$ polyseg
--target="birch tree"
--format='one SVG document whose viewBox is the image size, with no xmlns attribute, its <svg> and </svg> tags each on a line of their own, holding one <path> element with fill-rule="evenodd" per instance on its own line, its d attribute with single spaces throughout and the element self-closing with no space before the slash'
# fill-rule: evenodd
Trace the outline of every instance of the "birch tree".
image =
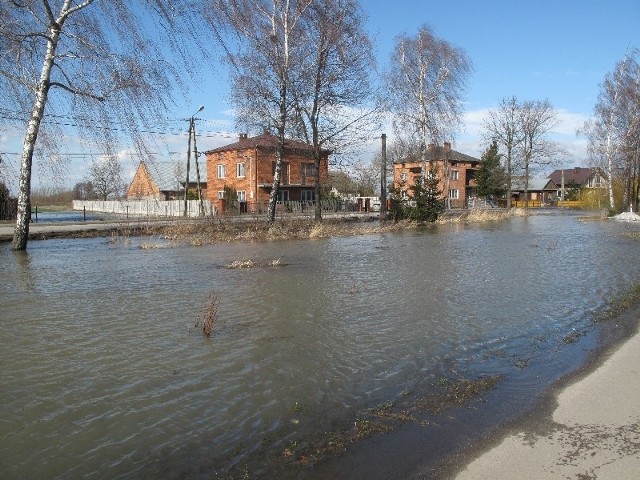
<svg viewBox="0 0 640 480">
<path fill-rule="evenodd" d="M 372 45 L 363 28 L 364 21 L 363 13 L 357 0 L 315 0 L 307 9 L 303 17 L 303 39 L 301 61 L 291 72 L 291 88 L 294 102 L 295 118 L 295 128 L 299 136 L 312 146 L 312 155 L 315 166 L 315 221 L 322 220 L 320 179 L 322 151 L 329 150 L 335 153 L 365 142 L 379 126 L 376 120 L 376 109 L 370 106 L 373 92 L 371 77 L 375 68 Z"/>
<path fill-rule="evenodd" d="M 464 51 L 435 36 L 429 27 L 423 25 L 415 36 L 401 35 L 396 38 L 389 71 L 385 79 L 386 86 L 385 99 L 386 104 L 394 116 L 394 127 L 399 136 L 403 133 L 417 137 L 422 149 L 422 178 L 426 177 L 426 150 L 429 143 L 441 144 L 446 137 L 451 138 L 461 122 L 462 110 L 461 101 L 472 66 L 470 60 Z M 444 177 L 448 177 L 446 161 Z"/>
<path fill-rule="evenodd" d="M 140 125 L 157 125 L 171 101 L 171 91 L 185 92 L 183 79 L 198 72 L 198 62 L 189 51 L 202 42 L 193 3 L 187 0 L 148 0 L 143 2 L 120 0 L 31 0 L 27 1 L 4 1 L 0 3 L 0 47 L 0 86 L 3 93 L 0 105 L 26 118 L 18 190 L 18 213 L 12 247 L 16 250 L 27 249 L 31 203 L 31 182 L 34 157 L 46 157 L 46 147 L 55 148 L 60 137 L 53 122 L 47 122 L 47 116 L 62 119 L 68 129 L 75 127 L 85 141 L 94 140 L 110 155 L 114 155 L 120 133 L 128 134 L 129 144 L 141 152 L 146 151 L 144 139 L 139 132 Z M 206 53 L 199 50 L 200 57 Z"/>
<path fill-rule="evenodd" d="M 512 186 L 515 165 L 514 164 L 516 151 L 520 147 L 524 140 L 524 136 L 519 124 L 519 116 L 520 104 L 516 97 L 513 96 L 509 98 L 503 98 L 497 108 L 488 112 L 488 116 L 483 121 L 483 127 L 485 140 L 491 142 L 495 141 L 500 148 L 504 153 L 507 186 L 506 186 L 507 208 L 511 208 Z"/>
<path fill-rule="evenodd" d="M 528 208 L 528 185 L 531 169 L 535 166 L 551 164 L 560 150 L 557 144 L 549 139 L 548 135 L 559 123 L 556 112 L 548 100 L 523 101 L 518 111 L 518 118 L 519 128 L 522 133 L 522 141 L 520 147 L 522 167 L 524 174 L 524 186 L 525 208 Z"/>
<path fill-rule="evenodd" d="M 634 49 L 615 65 L 614 71 L 607 74 L 601 87 L 593 118 L 585 124 L 581 132 L 588 138 L 590 154 L 596 161 L 600 161 L 608 177 L 608 195 L 611 212 L 629 208 L 639 209 L 640 183 L 640 66 L 638 62 L 639 49 Z M 622 195 L 617 201 L 614 186 L 619 184 Z"/>
<path fill-rule="evenodd" d="M 220 23 L 214 22 L 213 27 L 224 47 L 231 67 L 232 99 L 236 107 L 237 123 L 256 128 L 275 127 L 278 139 L 275 168 L 269 200 L 267 222 L 271 226 L 275 220 L 276 206 L 285 152 L 285 140 L 293 110 L 293 100 L 290 87 L 292 68 L 301 62 L 302 23 L 301 18 L 313 0 L 214 0 L 215 10 L 221 13 Z M 234 35 L 235 41 L 225 39 L 227 30 Z"/>
</svg>

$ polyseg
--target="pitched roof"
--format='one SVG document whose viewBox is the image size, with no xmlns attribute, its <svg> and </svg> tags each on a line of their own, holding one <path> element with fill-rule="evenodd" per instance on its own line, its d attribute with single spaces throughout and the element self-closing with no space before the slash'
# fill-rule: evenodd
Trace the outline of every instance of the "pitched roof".
<svg viewBox="0 0 640 480">
<path fill-rule="evenodd" d="M 186 165 L 182 162 L 140 161 L 147 169 L 151 177 L 161 191 L 179 191 L 183 189 L 185 179 Z M 196 171 L 195 162 L 191 158 L 189 175 L 191 183 L 196 181 Z M 206 181 L 206 162 L 199 162 L 200 177 L 201 182 Z"/>
<path fill-rule="evenodd" d="M 445 157 L 449 160 L 455 162 L 460 162 L 479 163 L 481 160 L 466 154 L 450 149 L 450 147 L 436 146 L 432 146 L 430 145 L 426 153 L 426 161 L 442 161 Z M 394 162 L 395 163 L 402 163 L 421 162 L 420 158 L 413 157 Z"/>
<path fill-rule="evenodd" d="M 586 168 L 582 167 L 577 167 L 570 169 L 561 169 L 553 171 L 548 177 L 558 185 L 562 185 L 562 176 L 564 171 L 564 181 L 565 185 L 570 183 L 578 185 L 585 185 L 590 177 L 592 177 L 595 173 L 599 173 L 602 175 L 601 169 L 590 167 Z"/>
<path fill-rule="evenodd" d="M 553 180 L 547 179 L 542 179 L 534 178 L 528 180 L 527 191 L 557 191 L 558 187 Z M 523 191 L 525 186 L 524 177 L 514 177 L 512 180 L 512 191 Z"/>
<path fill-rule="evenodd" d="M 246 134 L 241 134 L 239 140 L 233 143 L 210 150 L 203 152 L 206 154 L 223 152 L 228 151 L 243 150 L 257 148 L 269 149 L 267 148 L 275 149 L 278 145 L 278 137 L 268 132 L 264 132 L 263 134 L 249 138 Z M 312 149 L 311 145 L 304 142 L 292 139 L 285 139 L 285 148 L 288 149 L 308 151 Z M 328 150 L 322 150 L 322 152 L 327 154 L 332 153 Z"/>
</svg>

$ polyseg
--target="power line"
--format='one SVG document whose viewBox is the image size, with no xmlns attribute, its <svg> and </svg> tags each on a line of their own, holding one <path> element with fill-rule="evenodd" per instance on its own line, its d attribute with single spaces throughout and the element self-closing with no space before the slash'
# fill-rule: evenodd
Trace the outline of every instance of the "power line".
<svg viewBox="0 0 640 480">
<path fill-rule="evenodd" d="M 209 138 L 233 138 L 238 134 L 220 131 L 207 131 L 196 134 L 198 137 Z M 188 135 L 188 131 L 164 131 L 140 129 L 136 129 L 135 132 L 161 135 L 184 136 Z M 28 118 L 15 116 L 16 115 L 24 114 L 24 112 L 12 112 L 0 108 L 0 118 L 7 120 L 26 122 Z M 119 132 L 126 132 L 131 130 L 92 123 L 93 128 Z M 56 125 L 80 128 L 84 126 L 77 123 L 49 121 L 45 118 L 46 123 Z M 44 117 L 61 118 L 68 118 L 74 121 L 74 118 L 66 115 L 61 115 L 45 114 Z M 113 122 L 117 125 L 127 125 L 122 122 Z M 204 120 L 204 122 L 215 124 L 213 121 Z M 160 119 L 160 121 L 167 121 L 167 119 Z M 183 121 L 181 120 L 169 120 L 172 121 Z M 79 119 L 83 120 L 81 116 Z"/>
</svg>

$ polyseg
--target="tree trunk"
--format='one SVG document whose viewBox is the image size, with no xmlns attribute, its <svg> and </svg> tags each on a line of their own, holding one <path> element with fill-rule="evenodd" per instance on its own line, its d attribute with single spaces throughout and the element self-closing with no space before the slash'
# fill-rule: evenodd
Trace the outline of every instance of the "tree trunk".
<svg viewBox="0 0 640 480">
<path fill-rule="evenodd" d="M 321 163 L 321 153 L 314 148 L 314 163 L 316 171 L 315 172 L 315 187 L 314 185 L 315 193 L 314 195 L 315 199 L 315 205 L 314 220 L 318 222 L 322 221 L 321 193 L 321 187 L 320 183 L 321 179 L 320 171 Z"/>
<path fill-rule="evenodd" d="M 508 147 L 507 154 L 507 161 L 506 159 L 507 167 L 507 194 L 506 203 L 507 209 L 511 209 L 512 185 L 512 178 L 513 172 L 511 156 L 511 149 L 512 148 Z"/>
<path fill-rule="evenodd" d="M 23 146 L 19 184 L 18 202 L 16 226 L 14 233 L 12 245 L 13 250 L 26 250 L 29 233 L 29 225 L 31 210 L 31 182 L 33 155 L 36 141 L 44 112 L 50 87 L 50 79 L 56 50 L 60 36 L 61 28 L 61 22 L 54 23 L 50 28 L 48 43 L 39 81 L 35 94 L 36 94 L 31 116 L 29 120 Z"/>
<path fill-rule="evenodd" d="M 280 115 L 280 124 L 278 127 L 278 141 L 276 157 L 276 163 L 270 196 L 268 210 L 268 216 L 267 223 L 269 227 L 272 227 L 275 221 L 276 208 L 281 176 L 282 165 L 285 154 L 285 134 L 286 118 L 287 114 L 286 107 L 287 87 L 285 81 L 281 79 L 280 86 L 280 97 L 279 101 Z"/>
</svg>

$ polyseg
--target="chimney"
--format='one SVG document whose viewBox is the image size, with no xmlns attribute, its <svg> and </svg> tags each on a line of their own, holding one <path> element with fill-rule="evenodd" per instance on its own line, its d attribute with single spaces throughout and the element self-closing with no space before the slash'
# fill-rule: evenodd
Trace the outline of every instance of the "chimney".
<svg viewBox="0 0 640 480">
<path fill-rule="evenodd" d="M 451 143 L 449 142 L 444 142 L 444 151 L 446 152 L 450 152 L 451 150 Z"/>
<path fill-rule="evenodd" d="M 435 148 L 435 144 L 431 143 L 429 144 L 428 145 L 428 151 L 433 151 Z"/>
<path fill-rule="evenodd" d="M 248 136 L 248 134 L 246 133 L 240 133 L 239 136 L 239 141 L 246 140 Z"/>
</svg>

